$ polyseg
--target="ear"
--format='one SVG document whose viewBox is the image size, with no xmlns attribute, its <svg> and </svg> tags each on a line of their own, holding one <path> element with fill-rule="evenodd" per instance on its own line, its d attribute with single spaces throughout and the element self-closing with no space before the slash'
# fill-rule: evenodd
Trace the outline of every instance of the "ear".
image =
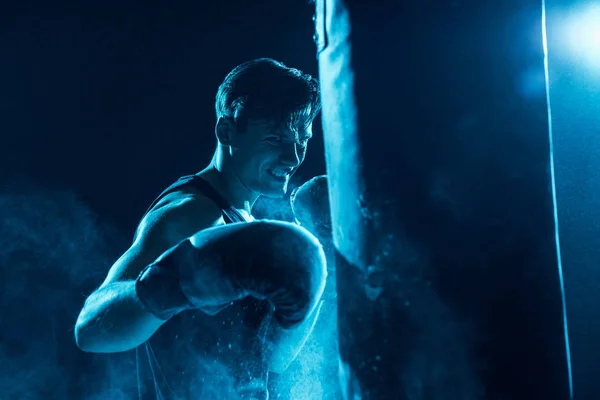
<svg viewBox="0 0 600 400">
<path fill-rule="evenodd" d="M 231 144 L 235 136 L 235 132 L 236 128 L 233 119 L 228 117 L 219 117 L 216 124 L 215 128 L 215 132 L 218 142 L 222 145 L 227 146 Z"/>
</svg>

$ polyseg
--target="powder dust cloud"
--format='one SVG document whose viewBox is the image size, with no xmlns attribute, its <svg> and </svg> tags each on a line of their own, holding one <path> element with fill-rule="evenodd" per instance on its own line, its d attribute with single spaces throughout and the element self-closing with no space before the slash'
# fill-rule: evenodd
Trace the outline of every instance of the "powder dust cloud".
<svg viewBox="0 0 600 400">
<path fill-rule="evenodd" d="M 102 282 L 110 266 L 129 245 L 131 235 L 124 234 L 103 221 L 71 191 L 46 187 L 32 183 L 19 183 L 0 188 L 0 233 L 3 245 L 0 249 L 0 321 L 3 327 L 0 333 L 0 398 L 9 400 L 68 399 L 95 400 L 107 399 L 116 400 L 134 399 L 137 395 L 135 356 L 133 351 L 115 354 L 92 354 L 79 351 L 74 340 L 74 323 L 87 295 Z M 326 292 L 320 318 L 313 333 L 296 359 L 284 373 L 271 379 L 272 398 L 296 400 L 337 400 L 337 323 L 335 308 L 335 296 L 330 289 Z M 285 219 L 285 214 L 291 211 L 281 204 L 279 209 L 269 208 L 279 213 L 276 219 Z M 221 392 L 221 387 L 203 387 L 204 394 Z"/>
</svg>

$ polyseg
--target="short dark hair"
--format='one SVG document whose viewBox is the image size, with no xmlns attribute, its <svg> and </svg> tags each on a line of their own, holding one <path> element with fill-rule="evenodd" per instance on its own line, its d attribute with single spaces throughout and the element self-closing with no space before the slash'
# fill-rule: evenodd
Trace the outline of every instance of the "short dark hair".
<svg viewBox="0 0 600 400">
<path fill-rule="evenodd" d="M 296 125 L 301 121 L 310 124 L 320 111 L 321 105 L 318 81 L 311 76 L 297 69 L 288 67 L 281 62 L 268 58 L 259 58 L 239 65 L 230 72 L 219 87 L 216 97 L 215 106 L 217 118 L 226 117 L 232 118 L 240 130 L 245 130 L 249 119 L 268 120 L 273 120 L 278 124 L 285 123 L 294 130 L 300 128 Z"/>
</svg>

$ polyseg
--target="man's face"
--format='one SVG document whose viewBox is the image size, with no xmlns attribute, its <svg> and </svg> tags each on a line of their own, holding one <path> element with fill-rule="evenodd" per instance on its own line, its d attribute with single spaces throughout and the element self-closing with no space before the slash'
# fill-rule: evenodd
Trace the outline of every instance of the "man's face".
<svg viewBox="0 0 600 400">
<path fill-rule="evenodd" d="M 308 126 L 295 131 L 283 124 L 278 126 L 272 121 L 264 121 L 250 120 L 245 131 L 236 133 L 231 145 L 231 153 L 238 178 L 248 189 L 265 196 L 277 198 L 285 195 L 290 178 L 296 171 L 304 160 L 309 139 L 312 137 L 312 124 L 300 124 Z"/>
</svg>

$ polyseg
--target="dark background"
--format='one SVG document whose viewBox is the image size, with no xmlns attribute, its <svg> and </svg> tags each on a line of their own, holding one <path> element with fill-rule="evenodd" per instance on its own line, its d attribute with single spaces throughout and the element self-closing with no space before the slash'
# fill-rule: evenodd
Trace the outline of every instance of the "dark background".
<svg viewBox="0 0 600 400">
<path fill-rule="evenodd" d="M 0 4 L 0 198 L 0 399 L 127 399 L 135 384 L 132 353 L 99 357 L 78 352 L 72 340 L 72 325 L 87 293 L 99 284 L 111 263 L 128 245 L 138 219 L 156 194 L 178 177 L 204 168 L 214 149 L 214 94 L 225 75 L 237 64 L 256 57 L 271 57 L 315 75 L 317 70 L 311 18 L 314 8 L 306 1 L 278 0 L 241 1 L 184 1 L 160 4 L 105 6 L 78 5 L 65 2 Z M 600 389 L 600 339 L 600 267 L 600 180 L 599 175 L 600 67 L 581 63 L 564 42 L 565 21 L 571 12 L 593 2 L 555 0 L 548 3 L 548 33 L 550 57 L 550 77 L 561 244 L 568 305 L 576 398 L 593 400 Z M 293 186 L 325 171 L 320 123 L 317 119 L 306 161 L 294 179 Z M 258 215 L 290 217 L 284 201 L 257 204 Z"/>
<path fill-rule="evenodd" d="M 187 1 L 141 7 L 125 3 L 117 7 L 98 7 L 36 4 L 11 10 L 5 7 L 0 17 L 1 62 L 0 87 L 1 132 L 6 139 L 3 147 L 0 168 L 4 180 L 18 174 L 49 186 L 73 189 L 95 212 L 124 231 L 131 231 L 146 206 L 161 189 L 182 174 L 197 172 L 207 164 L 216 144 L 214 137 L 214 95 L 223 78 L 236 64 L 258 57 L 271 57 L 315 75 L 317 70 L 312 21 L 313 7 L 306 1 L 245 1 L 209 2 Z M 315 134 L 304 168 L 299 173 L 299 180 L 324 171 L 320 124 L 317 120 Z"/>
</svg>

